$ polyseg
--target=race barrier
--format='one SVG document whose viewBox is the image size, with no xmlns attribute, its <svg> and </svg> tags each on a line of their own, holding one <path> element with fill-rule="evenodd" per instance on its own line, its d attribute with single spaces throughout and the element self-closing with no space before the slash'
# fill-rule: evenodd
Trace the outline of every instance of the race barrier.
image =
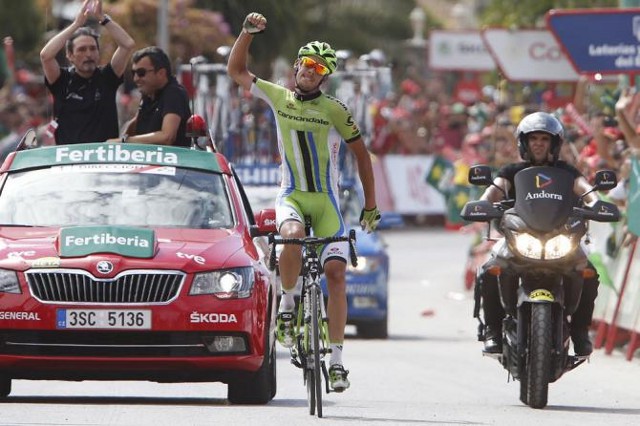
<svg viewBox="0 0 640 426">
<path fill-rule="evenodd" d="M 621 245 L 624 237 L 622 226 L 618 226 L 614 229 L 607 224 L 591 222 L 590 229 L 595 252 L 591 255 L 593 263 L 598 267 L 601 283 L 596 301 L 593 318 L 596 331 L 594 346 L 598 348 L 604 348 L 606 354 L 610 355 L 616 347 L 622 347 L 626 345 L 625 355 L 627 360 L 632 360 L 635 351 L 640 347 L 638 335 L 640 331 L 640 253 L 637 249 L 637 241 L 625 246 Z"/>
</svg>

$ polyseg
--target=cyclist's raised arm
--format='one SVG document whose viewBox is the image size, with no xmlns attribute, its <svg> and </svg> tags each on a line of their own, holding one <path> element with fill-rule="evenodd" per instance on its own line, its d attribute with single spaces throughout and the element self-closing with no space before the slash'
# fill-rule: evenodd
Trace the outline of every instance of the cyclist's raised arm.
<svg viewBox="0 0 640 426">
<path fill-rule="evenodd" d="M 266 27 L 266 19 L 261 14 L 255 13 L 250 13 L 245 19 L 242 30 L 235 42 L 232 48 L 229 58 L 227 68 L 228 75 L 237 83 L 246 90 L 250 90 L 251 85 L 256 76 L 248 70 L 247 65 L 248 53 L 249 47 L 253 38 L 254 34 L 264 31 Z"/>
</svg>

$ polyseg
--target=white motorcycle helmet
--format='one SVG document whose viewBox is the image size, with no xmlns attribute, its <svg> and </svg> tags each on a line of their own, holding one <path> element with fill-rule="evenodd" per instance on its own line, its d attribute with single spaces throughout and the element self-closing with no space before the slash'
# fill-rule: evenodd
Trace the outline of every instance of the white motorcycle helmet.
<svg viewBox="0 0 640 426">
<path fill-rule="evenodd" d="M 558 119 L 549 113 L 541 112 L 537 112 L 528 115 L 523 118 L 518 125 L 516 131 L 516 136 L 520 155 L 524 161 L 530 161 L 530 156 L 528 140 L 528 134 L 535 132 L 544 132 L 552 136 L 551 145 L 551 153 L 553 157 L 553 162 L 557 161 L 563 141 L 564 133 L 564 128 Z"/>
</svg>

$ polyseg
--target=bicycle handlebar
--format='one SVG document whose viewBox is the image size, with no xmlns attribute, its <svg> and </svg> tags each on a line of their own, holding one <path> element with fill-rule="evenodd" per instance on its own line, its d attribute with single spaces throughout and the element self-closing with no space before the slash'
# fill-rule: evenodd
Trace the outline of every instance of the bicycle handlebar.
<svg viewBox="0 0 640 426">
<path fill-rule="evenodd" d="M 268 239 L 268 243 L 271 248 L 269 260 L 269 266 L 272 271 L 275 267 L 276 259 L 276 253 L 275 246 L 287 244 L 298 245 L 305 247 L 314 247 L 335 242 L 349 242 L 349 246 L 350 260 L 353 267 L 357 267 L 357 254 L 355 244 L 356 239 L 355 230 L 351 229 L 348 236 L 319 237 L 309 236 L 301 238 L 280 238 L 276 239 L 274 234 L 269 234 Z"/>
</svg>

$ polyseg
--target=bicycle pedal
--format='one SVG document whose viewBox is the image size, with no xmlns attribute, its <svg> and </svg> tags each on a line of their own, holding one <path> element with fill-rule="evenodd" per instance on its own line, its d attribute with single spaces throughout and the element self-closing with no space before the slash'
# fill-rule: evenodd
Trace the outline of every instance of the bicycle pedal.
<svg viewBox="0 0 640 426">
<path fill-rule="evenodd" d="M 302 368 L 302 364 L 297 360 L 295 359 L 291 359 L 290 361 L 294 366 L 298 368 Z"/>
</svg>

